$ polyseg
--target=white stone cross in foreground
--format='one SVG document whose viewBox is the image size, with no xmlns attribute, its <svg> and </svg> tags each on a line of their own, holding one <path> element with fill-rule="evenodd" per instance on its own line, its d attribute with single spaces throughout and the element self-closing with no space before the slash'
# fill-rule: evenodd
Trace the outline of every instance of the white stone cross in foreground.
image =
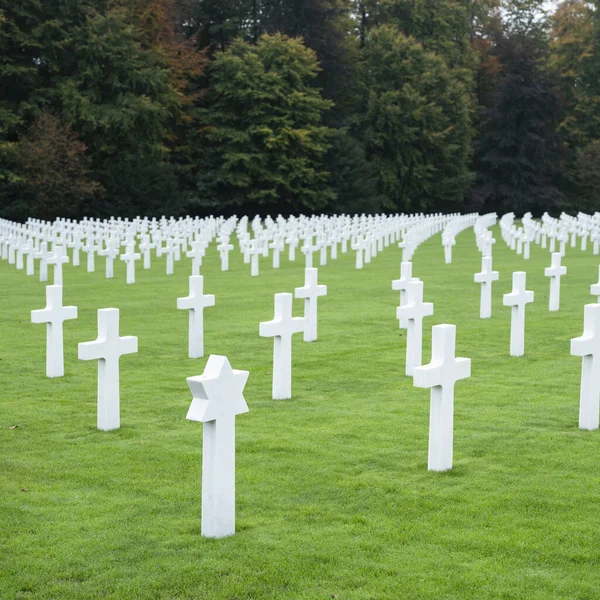
<svg viewBox="0 0 600 600">
<path fill-rule="evenodd" d="M 407 303 L 403 306 L 397 308 L 397 318 L 401 320 L 407 320 L 406 365 L 406 376 L 412 376 L 414 368 L 422 364 L 422 339 L 423 319 L 424 317 L 433 315 L 434 310 L 433 303 L 423 303 L 423 282 L 419 280 L 414 279 L 409 282 Z"/>
<path fill-rule="evenodd" d="M 571 355 L 582 357 L 582 365 L 580 395 L 579 428 L 589 430 L 596 430 L 599 426 L 600 392 L 600 304 L 590 304 L 584 306 L 584 332 L 582 336 L 571 340 Z"/>
<path fill-rule="evenodd" d="M 455 357 L 456 325 L 443 324 L 432 327 L 432 360 L 428 365 L 415 367 L 413 383 L 415 387 L 426 388 L 431 388 L 430 399 L 430 416 L 428 462 L 428 471 L 445 471 L 452 468 L 453 456 L 453 425 L 454 403 L 454 388 L 456 381 L 470 377 L 471 371 L 471 359 Z"/>
<path fill-rule="evenodd" d="M 305 298 L 304 307 L 304 316 L 306 320 L 306 325 L 304 331 L 304 342 L 311 342 L 317 340 L 317 305 L 318 297 L 327 295 L 327 285 L 317 285 L 318 277 L 318 268 L 305 268 L 305 287 L 295 288 L 295 298 Z"/>
<path fill-rule="evenodd" d="M 98 338 L 94 341 L 82 343 L 78 345 L 79 360 L 98 360 L 98 410 L 97 423 L 98 429 L 106 431 L 120 428 L 120 418 L 119 361 L 121 355 L 137 353 L 138 349 L 138 338 L 133 336 L 119 337 L 119 309 L 114 308 L 98 309 Z"/>
<path fill-rule="evenodd" d="M 61 285 L 46 286 L 46 307 L 43 309 L 31 311 L 31 319 L 32 323 L 47 323 L 46 364 L 46 375 L 51 378 L 64 376 L 64 359 L 63 326 L 63 321 L 77 318 L 77 307 L 73 306 L 63 307 L 63 289 Z"/>
<path fill-rule="evenodd" d="M 492 257 L 486 256 L 482 258 L 482 269 L 480 273 L 474 274 L 474 281 L 481 284 L 480 305 L 480 319 L 491 318 L 492 310 L 492 282 L 499 280 L 499 273 L 492 270 Z"/>
<path fill-rule="evenodd" d="M 248 371 L 232 370 L 228 360 L 225 356 L 210 355 L 204 373 L 200 376 L 187 378 L 187 382 L 192 393 L 193 400 L 187 414 L 187 420 L 203 422 L 202 481 L 202 505 L 201 532 L 204 537 L 218 538 L 233 535 L 235 531 L 235 416 L 249 411 L 243 395 L 243 391 L 249 375 Z"/>
<path fill-rule="evenodd" d="M 292 387 L 292 334 L 304 331 L 306 322 L 304 317 L 292 317 L 292 310 L 293 296 L 289 293 L 277 293 L 275 297 L 275 314 L 273 320 L 260 323 L 259 333 L 260 337 L 274 337 L 273 372 L 272 395 L 273 399 L 290 399 Z"/>
<path fill-rule="evenodd" d="M 211 294 L 204 294 L 203 289 L 203 276 L 199 275 L 189 277 L 189 296 L 177 299 L 177 308 L 183 310 L 189 310 L 189 330 L 188 353 L 189 358 L 199 358 L 204 356 L 204 332 L 203 311 L 205 307 L 215 306 L 215 296 Z"/>
<path fill-rule="evenodd" d="M 558 311 L 560 304 L 560 277 L 567 274 L 567 269 L 565 266 L 561 266 L 561 254 L 558 252 L 552 253 L 551 263 L 551 267 L 544 269 L 544 275 L 551 278 L 550 283 L 549 311 Z"/>
<path fill-rule="evenodd" d="M 513 272 L 513 288 L 511 292 L 503 296 L 503 306 L 512 306 L 511 316 L 510 356 L 520 356 L 524 355 L 525 339 L 525 305 L 534 301 L 534 292 L 526 290 L 526 272 Z"/>
</svg>

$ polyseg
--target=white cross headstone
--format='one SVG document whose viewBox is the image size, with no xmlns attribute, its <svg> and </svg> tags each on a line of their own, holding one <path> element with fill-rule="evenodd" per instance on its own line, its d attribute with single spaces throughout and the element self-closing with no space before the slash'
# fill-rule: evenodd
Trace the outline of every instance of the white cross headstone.
<svg viewBox="0 0 600 600">
<path fill-rule="evenodd" d="M 191 358 L 200 358 L 204 356 L 204 332 L 203 311 L 205 307 L 215 306 L 215 295 L 203 294 L 203 276 L 198 275 L 189 277 L 189 296 L 177 299 L 177 308 L 183 310 L 189 310 L 189 329 L 188 356 Z"/>
<path fill-rule="evenodd" d="M 73 249 L 72 262 L 72 266 L 80 266 L 80 251 L 82 247 L 81 238 L 80 234 L 76 231 L 73 235 L 72 242 L 68 245 Z"/>
<path fill-rule="evenodd" d="M 82 247 L 83 251 L 87 253 L 87 272 L 89 273 L 95 271 L 95 253 L 98 249 L 97 245 L 92 237 L 88 237 L 86 245 Z"/>
<path fill-rule="evenodd" d="M 326 239 L 318 239 L 316 245 L 320 254 L 320 266 L 326 266 L 327 262 L 327 253 L 328 243 Z"/>
<path fill-rule="evenodd" d="M 284 249 L 285 246 L 283 236 L 276 234 L 272 242 L 269 246 L 273 251 L 273 260 L 272 265 L 274 269 L 279 268 L 280 266 L 280 254 Z"/>
<path fill-rule="evenodd" d="M 229 271 L 229 253 L 234 247 L 231 243 L 230 245 L 228 238 L 226 238 L 216 247 L 220 254 L 221 264 L 221 271 Z"/>
<path fill-rule="evenodd" d="M 126 246 L 126 252 L 120 256 L 120 260 L 126 262 L 126 283 L 131 284 L 135 283 L 135 261 L 141 258 L 140 254 L 134 252 L 134 242 L 129 242 Z"/>
<path fill-rule="evenodd" d="M 289 293 L 277 293 L 275 297 L 275 314 L 273 320 L 260 323 L 259 333 L 260 337 L 274 337 L 273 372 L 272 399 L 291 399 L 292 379 L 292 334 L 304 331 L 306 322 L 304 317 L 292 317 L 293 296 Z"/>
<path fill-rule="evenodd" d="M 470 377 L 471 371 L 471 359 L 455 357 L 456 331 L 456 325 L 443 324 L 432 327 L 432 359 L 428 365 L 415 367 L 413 383 L 415 387 L 426 388 L 431 388 L 430 399 L 430 415 L 428 461 L 428 471 L 445 471 L 452 468 L 453 456 L 453 426 L 454 404 L 454 388 L 456 381 Z"/>
<path fill-rule="evenodd" d="M 305 287 L 295 288 L 295 298 L 305 298 L 304 307 L 304 316 L 306 320 L 306 325 L 304 331 L 304 342 L 311 342 L 317 340 L 317 305 L 318 297 L 327 295 L 327 285 L 318 285 L 318 268 L 305 268 Z"/>
<path fill-rule="evenodd" d="M 596 284 L 592 284 L 590 288 L 590 293 L 593 295 L 597 296 L 597 302 L 600 303 L 600 266 L 599 269 L 599 280 Z"/>
<path fill-rule="evenodd" d="M 249 252 L 251 259 L 251 276 L 259 276 L 259 258 L 262 252 L 261 244 L 260 244 L 258 239 L 255 238 L 250 241 L 249 246 Z"/>
<path fill-rule="evenodd" d="M 105 249 L 99 251 L 99 255 L 105 256 L 105 278 L 114 278 L 114 262 L 115 258 L 119 255 L 119 245 L 118 241 L 111 239 L 107 240 Z"/>
<path fill-rule="evenodd" d="M 452 264 L 452 249 L 456 242 L 454 236 L 448 235 L 444 237 L 443 241 L 445 261 L 445 264 Z"/>
<path fill-rule="evenodd" d="M 186 255 L 188 258 L 192 258 L 192 276 L 196 276 L 200 275 L 200 268 L 202 264 L 202 260 L 205 254 L 204 245 L 201 239 L 196 239 L 192 244 L 192 250 L 187 252 Z"/>
<path fill-rule="evenodd" d="M 144 235 L 140 244 L 139 243 L 139 248 L 143 258 L 143 268 L 147 270 L 151 268 L 151 250 L 157 246 L 150 241 L 150 235 Z"/>
<path fill-rule="evenodd" d="M 31 311 L 31 319 L 32 323 L 47 323 L 46 352 L 46 375 L 51 378 L 64 376 L 64 356 L 63 333 L 63 321 L 77 318 L 77 307 L 73 306 L 63 307 L 63 288 L 59 285 L 46 286 L 46 307 L 43 309 Z"/>
<path fill-rule="evenodd" d="M 228 360 L 225 356 L 210 355 L 202 376 L 186 378 L 194 399 L 187 413 L 187 420 L 203 422 L 202 483 L 202 505 L 201 532 L 203 536 L 213 538 L 229 536 L 235 534 L 235 416 L 249 411 L 243 395 L 243 391 L 249 375 L 248 371 L 232 370 Z"/>
<path fill-rule="evenodd" d="M 579 422 L 579 428 L 589 430 L 596 430 L 599 426 L 600 390 L 600 304 L 590 304 L 584 306 L 584 332 L 582 336 L 571 340 L 571 355 L 582 357 L 582 365 L 580 395 Z"/>
<path fill-rule="evenodd" d="M 98 309 L 98 338 L 94 341 L 78 344 L 78 356 L 80 360 L 98 360 L 98 406 L 97 425 L 100 430 L 108 431 L 120 428 L 120 397 L 119 364 L 120 356 L 127 354 L 138 353 L 138 338 L 133 336 L 119 337 L 119 309 L 114 308 Z"/>
<path fill-rule="evenodd" d="M 167 240 L 166 247 L 164 248 L 166 255 L 166 274 L 171 276 L 174 272 L 174 266 L 175 246 L 173 238 L 169 236 Z"/>
<path fill-rule="evenodd" d="M 514 272 L 512 280 L 513 282 L 513 288 L 511 292 L 503 296 L 503 306 L 512 306 L 511 316 L 510 356 L 520 356 L 524 355 L 525 339 L 525 305 L 534 301 L 534 292 L 526 290 L 526 272 Z"/>
<path fill-rule="evenodd" d="M 54 254 L 50 251 L 48 251 L 48 243 L 44 240 L 40 245 L 40 250 L 34 254 L 34 258 L 39 259 L 40 263 L 39 278 L 40 282 L 46 282 L 48 278 L 48 269 L 47 271 L 48 263 L 48 259 Z"/>
<path fill-rule="evenodd" d="M 52 255 L 48 258 L 47 263 L 54 266 L 54 285 L 62 285 L 63 281 L 63 270 L 62 268 L 64 264 L 69 262 L 69 258 L 66 253 L 65 248 L 61 245 L 55 245 L 53 249 Z"/>
<path fill-rule="evenodd" d="M 424 317 L 433 315 L 434 310 L 433 303 L 423 303 L 423 282 L 419 280 L 413 279 L 408 283 L 408 297 L 405 305 L 397 308 L 397 318 L 406 320 L 407 324 L 406 365 L 406 376 L 412 376 L 414 368 L 422 364 L 422 337 L 423 319 Z"/>
<path fill-rule="evenodd" d="M 313 258 L 313 252 L 318 251 L 318 246 L 312 244 L 313 236 L 309 235 L 306 239 L 304 244 L 300 250 L 305 254 L 305 268 L 312 268 Z"/>
<path fill-rule="evenodd" d="M 400 274 L 400 279 L 392 281 L 392 290 L 396 291 L 400 291 L 399 307 L 406 305 L 408 284 L 412 278 L 412 262 L 408 261 L 401 263 Z M 407 324 L 405 320 L 399 320 L 399 328 L 406 328 Z"/>
<path fill-rule="evenodd" d="M 561 254 L 556 252 L 552 254 L 551 263 L 551 267 L 546 268 L 544 272 L 546 276 L 551 278 L 550 283 L 549 311 L 558 311 L 560 304 L 560 277 L 567 274 L 567 269 L 565 266 L 561 266 Z"/>
<path fill-rule="evenodd" d="M 26 263 L 26 273 L 29 277 L 34 274 L 34 256 L 35 250 L 32 239 L 28 239 L 26 243 L 22 249 L 22 253 L 27 256 Z"/>
<path fill-rule="evenodd" d="M 474 281 L 481 284 L 480 301 L 480 318 L 482 319 L 491 318 L 492 310 L 492 282 L 499 280 L 499 273 L 492 270 L 492 257 L 486 256 L 482 258 L 482 268 L 481 272 L 474 275 Z"/>
<path fill-rule="evenodd" d="M 16 266 L 15 264 L 17 270 L 22 270 L 24 266 L 23 261 L 23 251 L 25 247 L 25 240 L 19 237 L 15 245 L 16 255 Z"/>
</svg>

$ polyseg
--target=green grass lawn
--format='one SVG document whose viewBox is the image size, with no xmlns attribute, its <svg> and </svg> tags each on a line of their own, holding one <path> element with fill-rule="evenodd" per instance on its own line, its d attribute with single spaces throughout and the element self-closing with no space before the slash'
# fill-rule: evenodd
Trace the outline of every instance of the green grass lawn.
<svg viewBox="0 0 600 600">
<path fill-rule="evenodd" d="M 528 262 L 497 239 L 493 264 L 501 279 L 494 284 L 492 320 L 479 320 L 479 286 L 472 281 L 481 264 L 472 229 L 459 234 L 452 265 L 445 265 L 439 234 L 427 242 L 414 255 L 413 275 L 425 281 L 425 300 L 434 302 L 435 314 L 424 322 L 424 362 L 429 362 L 432 325 L 443 323 L 457 324 L 457 355 L 472 358 L 472 378 L 456 383 L 454 469 L 444 474 L 427 472 L 429 390 L 416 389 L 404 374 L 405 336 L 394 317 L 399 294 L 391 290 L 391 281 L 398 278 L 401 250 L 391 246 L 358 272 L 351 252 L 319 269 L 319 281 L 328 285 L 328 296 L 319 300 L 319 342 L 307 344 L 296 334 L 293 349 L 293 400 L 271 400 L 272 340 L 258 337 L 259 322 L 273 319 L 273 294 L 304 285 L 303 256 L 273 271 L 270 259 L 262 259 L 260 277 L 254 278 L 236 250 L 229 273 L 221 273 L 214 243 L 204 263 L 205 291 L 216 295 L 216 307 L 205 310 L 205 352 L 226 355 L 234 368 L 251 371 L 245 393 L 250 412 L 237 417 L 237 524 L 235 537 L 211 541 L 200 536 L 202 424 L 185 420 L 191 397 L 185 378 L 203 372 L 206 359 L 187 359 L 188 312 L 176 310 L 176 298 L 187 295 L 189 260 L 176 263 L 174 276 L 166 276 L 164 260 L 154 258 L 151 272 L 138 268 L 136 285 L 125 285 L 125 264 L 115 262 L 115 280 L 104 279 L 104 259 L 97 259 L 97 273 L 67 266 L 64 275 L 64 303 L 79 307 L 79 319 L 65 322 L 65 378 L 45 378 L 45 325 L 30 324 L 30 310 L 45 307 L 44 284 L 0 260 L 0 598 L 114 598 L 238 600 L 265 599 L 596 599 L 600 588 L 600 432 L 581 431 L 577 428 L 581 359 L 569 355 L 570 339 L 583 333 L 583 305 L 594 301 L 588 287 L 597 281 L 599 257 L 568 247 L 559 313 L 548 313 L 549 280 L 542 271 L 551 264 L 549 252 L 533 246 Z M 121 358 L 121 430 L 108 433 L 96 430 L 97 362 L 77 361 L 77 343 L 97 338 L 96 309 L 121 308 L 121 335 L 139 336 L 139 353 Z M 535 291 L 535 302 L 527 307 L 525 357 L 509 357 L 510 309 L 501 305 L 515 269 L 528 271 L 527 288 Z M 302 315 L 302 301 L 295 300 L 295 315 Z"/>
</svg>

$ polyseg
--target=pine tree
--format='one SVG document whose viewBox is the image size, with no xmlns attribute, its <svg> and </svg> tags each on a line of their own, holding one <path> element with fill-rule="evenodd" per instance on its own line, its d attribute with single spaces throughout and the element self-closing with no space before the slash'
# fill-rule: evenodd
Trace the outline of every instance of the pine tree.
<svg viewBox="0 0 600 600">
<path fill-rule="evenodd" d="M 217 56 L 209 72 L 211 86 L 208 93 L 208 108 L 204 114 L 206 137 L 218 158 L 211 160 L 217 169 L 214 178 L 214 190 L 222 206 L 252 206 L 280 212 L 294 212 L 324 208 L 335 197 L 328 184 L 328 174 L 322 161 L 329 146 L 329 129 L 321 124 L 323 112 L 332 106 L 311 84 L 319 70 L 314 52 L 304 46 L 299 38 L 293 39 L 280 35 L 264 35 L 255 46 L 238 39 L 223 53 Z"/>
<path fill-rule="evenodd" d="M 500 60 L 503 66 L 503 79 L 495 95 L 494 103 L 484 114 L 483 133 L 476 146 L 480 164 L 480 193 L 486 198 L 488 208 L 492 210 L 512 210 L 521 214 L 529 210 L 552 210 L 560 199 L 560 195 L 554 183 L 554 169 L 561 161 L 561 143 L 555 132 L 559 106 L 556 92 L 543 67 L 542 53 L 537 41 L 531 37 L 516 34 L 503 38 L 499 47 Z"/>
<path fill-rule="evenodd" d="M 469 96 L 460 80 L 449 71 L 443 59 L 426 51 L 414 40 L 405 36 L 392 27 L 381 27 L 370 32 L 365 42 L 359 68 L 361 101 L 356 111 L 355 130 L 359 138 L 364 141 L 367 155 L 376 167 L 379 175 L 380 192 L 385 198 L 386 208 L 407 211 L 441 208 L 451 211 L 461 205 L 464 193 L 472 180 L 468 167 L 470 153 Z"/>
</svg>

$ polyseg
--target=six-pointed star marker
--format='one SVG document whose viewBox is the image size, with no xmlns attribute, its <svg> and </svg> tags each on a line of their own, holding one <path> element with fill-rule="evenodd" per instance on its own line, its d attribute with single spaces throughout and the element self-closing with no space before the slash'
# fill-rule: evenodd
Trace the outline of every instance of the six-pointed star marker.
<svg viewBox="0 0 600 600">
<path fill-rule="evenodd" d="M 199 376 L 186 378 L 193 396 L 193 400 L 186 417 L 189 420 L 207 422 L 244 413 L 249 410 L 243 395 L 243 390 L 249 375 L 249 371 L 233 370 L 226 356 L 210 355 L 203 374 Z"/>
</svg>

